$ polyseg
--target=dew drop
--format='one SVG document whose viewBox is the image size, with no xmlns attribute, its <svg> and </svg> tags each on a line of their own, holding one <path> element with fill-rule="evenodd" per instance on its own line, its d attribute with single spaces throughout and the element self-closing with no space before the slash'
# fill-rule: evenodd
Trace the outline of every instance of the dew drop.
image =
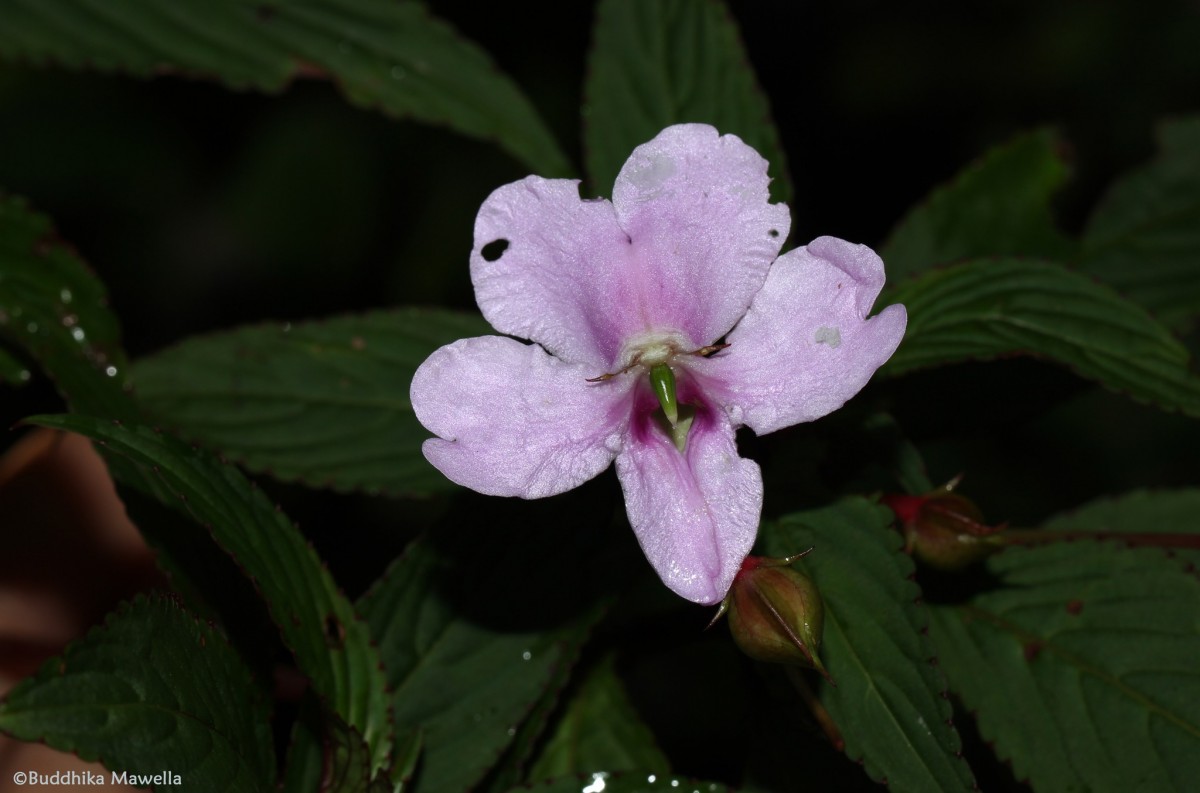
<svg viewBox="0 0 1200 793">
<path fill-rule="evenodd" d="M 73 327 L 71 330 L 71 334 L 75 341 L 80 342 L 85 341 L 86 335 L 83 329 L 79 327 Z"/>
<path fill-rule="evenodd" d="M 657 779 L 656 775 L 652 774 L 650 774 L 647 778 L 647 782 L 653 784 Z"/>
<path fill-rule="evenodd" d="M 117 375 L 118 371 L 115 366 L 110 365 L 105 368 L 105 372 L 106 376 L 110 377 L 114 377 Z"/>
<path fill-rule="evenodd" d="M 22 369 L 18 374 L 18 380 L 21 382 L 28 382 L 31 378 L 31 374 L 30 370 Z"/>
<path fill-rule="evenodd" d="M 516 735 L 516 728 L 511 726 L 507 728 L 507 735 L 511 737 Z"/>
<path fill-rule="evenodd" d="M 671 781 L 671 788 L 675 788 L 679 787 L 679 780 L 675 779 Z"/>
<path fill-rule="evenodd" d="M 525 650 L 522 654 L 522 659 L 525 661 L 530 661 L 532 658 L 532 654 L 530 650 Z"/>
<path fill-rule="evenodd" d="M 393 80 L 399 81 L 404 79 L 407 75 L 407 74 L 404 68 L 398 65 L 394 65 L 390 70 L 390 75 Z"/>
<path fill-rule="evenodd" d="M 35 322 L 29 322 L 26 327 L 28 333 L 33 334 L 38 332 L 39 325 Z"/>
<path fill-rule="evenodd" d="M 60 292 L 60 301 L 65 304 L 70 303 L 73 298 L 72 292 L 68 288 L 63 288 Z"/>
<path fill-rule="evenodd" d="M 292 330 L 292 325 L 289 321 L 282 324 L 282 332 L 287 333 Z"/>
</svg>

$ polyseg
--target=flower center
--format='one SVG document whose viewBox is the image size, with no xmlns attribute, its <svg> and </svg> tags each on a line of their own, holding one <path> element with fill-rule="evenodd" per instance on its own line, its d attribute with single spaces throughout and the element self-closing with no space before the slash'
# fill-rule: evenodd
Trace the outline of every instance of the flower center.
<svg viewBox="0 0 1200 793">
<path fill-rule="evenodd" d="M 672 331 L 652 331 L 634 336 L 623 345 L 617 360 L 617 371 L 625 371 L 636 366 L 641 366 L 649 369 L 655 366 L 667 364 L 678 354 L 695 348 L 683 334 Z"/>
</svg>

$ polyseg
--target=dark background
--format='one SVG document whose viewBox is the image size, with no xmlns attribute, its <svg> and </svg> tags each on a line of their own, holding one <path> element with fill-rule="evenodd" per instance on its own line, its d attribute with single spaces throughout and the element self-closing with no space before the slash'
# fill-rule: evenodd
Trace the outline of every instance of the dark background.
<svg viewBox="0 0 1200 793">
<path fill-rule="evenodd" d="M 172 78 L 147 80 L 0 65 L 0 189 L 28 197 L 107 283 L 131 357 L 148 354 L 189 335 L 267 319 L 300 319 L 411 303 L 473 308 L 467 265 L 475 213 L 491 189 L 526 175 L 525 167 L 479 140 L 349 107 L 328 82 L 298 79 L 282 96 L 235 93 L 209 82 Z M 1057 202 L 1062 228 L 1075 234 L 1114 177 L 1153 156 L 1156 121 L 1200 110 L 1200 13 L 1195 2 L 1118 2 L 898 3 L 879 0 L 833 3 L 746 0 L 730 4 L 778 124 L 795 185 L 791 246 L 825 233 L 877 246 L 911 205 L 992 146 L 1035 126 L 1054 125 L 1068 142 L 1074 177 Z M 951 367 L 870 386 L 863 400 L 888 406 L 925 455 L 935 482 L 965 471 L 965 487 L 992 520 L 1028 524 L 1084 501 L 1134 488 L 1195 484 L 1200 445 L 1196 422 L 1138 405 L 1039 361 L 1013 360 Z M 580 162 L 579 115 L 593 4 L 512 1 L 489 3 L 431 2 L 434 11 L 481 45 L 527 91 L 575 162 Z M 446 514 L 442 503 L 379 502 L 264 483 L 303 524 L 350 593 L 359 591 L 414 531 Z M 759 440 L 745 434 L 741 448 L 768 470 L 767 515 L 819 500 L 838 489 L 842 472 L 818 463 L 853 439 L 854 413 Z M 628 672 L 631 682 L 661 680 L 654 663 L 675 667 L 672 653 L 725 651 L 687 645 L 698 626 L 688 623 L 646 641 L 661 654 Z M 10 425 L 28 413 L 57 411 L 61 403 L 49 384 L 40 380 L 21 390 L 0 392 L 0 424 Z M 619 497 L 610 472 L 575 498 Z"/>
</svg>

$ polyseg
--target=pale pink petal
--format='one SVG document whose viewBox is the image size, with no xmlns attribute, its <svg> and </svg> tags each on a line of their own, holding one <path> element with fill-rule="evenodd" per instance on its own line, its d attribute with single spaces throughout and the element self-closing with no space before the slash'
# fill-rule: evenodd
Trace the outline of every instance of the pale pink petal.
<svg viewBox="0 0 1200 793">
<path fill-rule="evenodd" d="M 728 336 L 729 348 L 707 359 L 692 359 L 687 363 L 711 396 L 721 402 L 735 422 L 750 426 L 760 435 L 795 424 L 815 420 L 839 408 L 859 391 L 898 347 L 907 324 L 904 306 L 894 304 L 868 320 L 867 316 L 884 283 L 883 261 L 868 247 L 824 236 L 779 258 L 746 316 Z"/>
<path fill-rule="evenodd" d="M 629 378 L 618 378 L 602 383 L 587 383 L 590 369 L 552 357 L 537 345 L 528 345 L 503 337 L 482 337 L 461 340 L 436 350 L 417 370 L 410 389 L 411 404 L 420 423 L 440 437 L 427 440 L 422 447 L 426 458 L 451 480 L 484 494 L 538 498 L 571 490 L 604 470 L 619 450 L 629 414 Z"/>
<path fill-rule="evenodd" d="M 619 225 L 612 205 L 605 200 L 581 201 L 575 180 L 548 180 L 532 176 L 495 190 L 482 206 L 476 220 L 470 270 L 479 307 L 486 318 L 498 331 L 534 341 L 565 361 L 589 365 L 589 377 L 606 373 L 616 360 L 623 340 L 645 329 L 631 281 L 632 259 L 629 239 Z"/>
<path fill-rule="evenodd" d="M 762 477 L 757 463 L 738 457 L 732 425 L 722 411 L 704 407 L 698 412 L 682 454 L 650 418 L 654 404 L 636 413 L 630 428 L 630 439 L 616 461 L 617 471 L 624 493 L 629 520 L 646 557 L 665 584 L 684 599 L 703 604 L 715 604 L 723 598 L 755 540 L 763 499 Z"/>
<path fill-rule="evenodd" d="M 720 136 L 710 125 L 692 124 L 669 127 L 634 151 L 620 173 L 614 186 L 613 201 L 620 224 L 631 239 L 640 277 L 639 294 L 654 330 L 672 329 L 684 332 L 700 345 L 710 344 L 727 332 L 746 311 L 788 233 L 791 219 L 785 204 L 769 204 L 767 161 L 734 135 Z"/>
</svg>

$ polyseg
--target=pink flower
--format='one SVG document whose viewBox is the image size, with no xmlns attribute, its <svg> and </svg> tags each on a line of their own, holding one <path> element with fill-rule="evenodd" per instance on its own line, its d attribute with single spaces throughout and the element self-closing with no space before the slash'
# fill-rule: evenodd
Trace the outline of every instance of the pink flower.
<svg viewBox="0 0 1200 793">
<path fill-rule="evenodd" d="M 539 498 L 567 491 L 594 477 L 615 460 L 630 523 L 648 560 L 669 588 L 690 601 L 711 605 L 722 600 L 755 540 L 763 499 L 760 468 L 737 454 L 734 430 L 744 424 L 761 434 L 824 416 L 856 394 L 897 348 L 906 326 L 905 309 L 897 304 L 866 320 L 884 282 L 883 262 L 867 247 L 825 236 L 776 258 L 791 225 L 786 205 L 769 203 L 767 162 L 739 139 L 702 124 L 671 126 L 633 152 L 616 180 L 612 200 L 580 200 L 577 181 L 529 177 L 493 191 L 477 215 L 471 272 L 478 305 L 497 331 L 533 341 L 532 345 L 496 335 L 461 340 L 437 350 L 415 373 L 410 398 L 420 422 L 437 436 L 423 445 L 425 457 L 451 480 L 485 494 Z M 673 374 L 675 404 L 666 394 Z M 728 348 L 707 350 L 724 337 Z"/>
</svg>

